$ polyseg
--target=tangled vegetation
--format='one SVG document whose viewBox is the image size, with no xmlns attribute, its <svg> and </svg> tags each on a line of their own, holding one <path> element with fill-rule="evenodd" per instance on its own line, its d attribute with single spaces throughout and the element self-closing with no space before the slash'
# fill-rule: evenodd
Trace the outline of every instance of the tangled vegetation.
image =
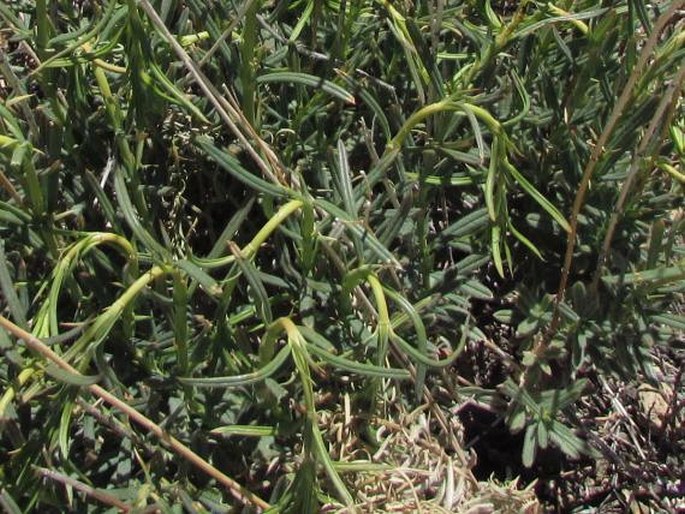
<svg viewBox="0 0 685 514">
<path fill-rule="evenodd" d="M 10 0 L 0 4 L 0 470 L 0 504 L 6 512 L 321 512 L 538 512 L 547 507 L 570 511 L 592 505 L 626 509 L 674 510 L 685 505 L 684 254 L 685 117 L 681 94 L 685 77 L 685 2 L 318 0 L 107 0 Z"/>
</svg>

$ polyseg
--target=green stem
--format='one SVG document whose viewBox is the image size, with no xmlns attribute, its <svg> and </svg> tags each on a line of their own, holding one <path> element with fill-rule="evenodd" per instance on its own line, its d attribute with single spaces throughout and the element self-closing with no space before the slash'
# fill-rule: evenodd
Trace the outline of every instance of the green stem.
<svg viewBox="0 0 685 514">
<path fill-rule="evenodd" d="M 386 299 L 382 284 L 375 275 L 371 273 L 366 277 L 373 293 L 378 313 L 378 358 L 377 362 L 378 366 L 384 366 L 385 359 L 387 355 L 389 334 L 390 330 L 390 318 Z"/>
<path fill-rule="evenodd" d="M 248 123 L 256 129 L 258 129 L 255 125 L 255 71 L 254 60 L 258 29 L 257 14 L 261 1 L 255 1 L 250 4 L 245 14 L 244 21 L 243 39 L 241 47 L 241 67 L 240 71 L 242 92 L 243 108 L 242 110 Z"/>
<path fill-rule="evenodd" d="M 36 23 L 37 31 L 36 38 L 37 54 L 41 61 L 44 61 L 46 57 L 47 48 L 49 37 L 49 21 L 47 7 L 47 0 L 37 0 L 36 5 Z"/>
<path fill-rule="evenodd" d="M 93 65 L 93 71 L 99 88 L 102 95 L 109 118 L 115 130 L 115 136 L 120 155 L 123 161 L 130 179 L 135 167 L 135 157 L 125 137 L 122 125 L 123 119 L 116 100 L 113 95 L 108 81 L 105 72 L 101 67 Z"/>
<path fill-rule="evenodd" d="M 109 332 L 128 304 L 132 302 L 143 289 L 160 277 L 170 272 L 171 269 L 166 266 L 155 266 L 147 272 L 142 275 L 114 302 L 106 309 L 73 345 L 63 356 L 66 361 L 70 361 L 78 356 L 84 354 L 87 346 L 94 340 L 97 342 L 101 341 Z"/>
<path fill-rule="evenodd" d="M 271 217 L 268 221 L 259 231 L 256 235 L 241 251 L 246 259 L 252 258 L 259 248 L 268 238 L 284 221 L 288 217 L 304 205 L 303 201 L 299 200 L 291 200 L 280 208 L 273 217 Z"/>
</svg>

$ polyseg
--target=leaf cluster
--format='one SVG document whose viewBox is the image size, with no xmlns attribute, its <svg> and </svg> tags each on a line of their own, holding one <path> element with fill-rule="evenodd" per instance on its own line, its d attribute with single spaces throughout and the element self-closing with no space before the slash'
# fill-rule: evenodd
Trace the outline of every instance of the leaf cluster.
<svg viewBox="0 0 685 514">
<path fill-rule="evenodd" d="M 455 402 L 479 388 L 503 401 L 510 429 L 524 432 L 523 462 L 532 466 L 538 449 L 554 445 L 573 458 L 596 453 L 574 430 L 567 414 L 594 376 L 657 377 L 649 349 L 670 343 L 683 332 L 682 299 L 685 277 L 682 200 L 684 151 L 682 2 L 521 2 L 512 10 L 507 2 L 276 1 L 133 1 L 82 2 L 38 0 L 0 4 L 0 282 L 2 317 L 0 375 L 0 502 L 7 511 L 69 507 L 79 511 L 161 509 L 222 512 L 241 502 L 276 511 L 314 512 L 323 504 L 353 505 L 356 500 L 331 452 L 320 412 L 349 408 L 365 415 L 360 435 L 373 448 L 373 417 L 382 417 L 394 394 L 407 410 L 434 395 L 457 372 L 469 389 L 452 388 Z M 507 354 L 507 375 L 496 383 L 477 383 L 476 372 L 462 371 L 466 349 L 486 343 Z"/>
</svg>

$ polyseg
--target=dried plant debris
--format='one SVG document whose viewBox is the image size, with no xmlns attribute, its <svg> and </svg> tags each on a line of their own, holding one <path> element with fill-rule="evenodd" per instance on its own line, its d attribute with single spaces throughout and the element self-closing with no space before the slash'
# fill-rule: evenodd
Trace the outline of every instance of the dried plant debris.
<svg viewBox="0 0 685 514">
<path fill-rule="evenodd" d="M 655 350 L 655 357 L 660 363 L 660 381 L 635 385 L 614 379 L 599 378 L 600 387 L 596 394 L 580 402 L 577 412 L 582 413 L 584 427 L 601 456 L 594 464 L 577 466 L 564 472 L 552 486 L 548 494 L 563 511 L 582 511 L 587 505 L 594 505 L 602 512 L 681 512 L 685 507 L 685 391 L 682 383 L 685 360 L 674 351 Z"/>
<path fill-rule="evenodd" d="M 466 513 L 535 513 L 542 512 L 534 491 L 534 484 L 522 489 L 516 479 L 504 485 L 495 481 L 476 481 L 470 469 L 476 461 L 472 454 L 465 463 L 448 443 L 448 439 L 431 419 L 430 409 L 423 408 L 410 413 L 403 412 L 391 417 L 398 422 L 376 419 L 369 421 L 377 426 L 374 435 L 378 447 L 371 453 L 350 430 L 347 437 L 339 438 L 331 444 L 331 454 L 347 456 L 341 461 L 341 469 L 348 469 L 344 474 L 345 481 L 355 494 L 355 508 L 329 506 L 325 511 L 338 513 L 351 512 L 368 513 L 381 512 Z M 462 431 L 457 421 L 453 421 L 450 429 L 460 438 Z M 328 423 L 329 431 L 336 425 Z M 347 432 L 344 428 L 336 433 Z"/>
</svg>

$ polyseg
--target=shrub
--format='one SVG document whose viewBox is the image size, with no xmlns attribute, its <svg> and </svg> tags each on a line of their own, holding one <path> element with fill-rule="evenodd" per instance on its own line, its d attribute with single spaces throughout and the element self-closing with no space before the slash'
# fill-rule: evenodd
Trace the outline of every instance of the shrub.
<svg viewBox="0 0 685 514">
<path fill-rule="evenodd" d="M 659 379 L 654 352 L 682 335 L 683 251 L 682 172 L 685 144 L 681 94 L 684 74 L 681 2 L 478 2 L 298 1 L 76 2 L 40 0 L 2 4 L 0 107 L 0 286 L 3 292 L 1 345 L 2 503 L 6 510 L 59 508 L 66 502 L 75 510 L 156 508 L 225 510 L 235 501 L 299 512 L 363 502 L 351 473 L 375 470 L 369 457 L 379 446 L 377 429 L 427 400 L 436 423 L 427 429 L 449 435 L 447 407 L 467 395 L 490 403 L 523 438 L 523 464 L 532 466 L 540 449 L 555 446 L 572 458 L 601 454 L 580 432 L 574 405 L 592 386 L 609 377 Z M 465 357 L 480 344 L 504 357 L 503 369 L 487 379 Z M 352 431 L 350 463 L 332 428 L 344 411 L 343 431 Z M 456 457 L 466 459 L 456 438 L 445 444 Z"/>
</svg>

